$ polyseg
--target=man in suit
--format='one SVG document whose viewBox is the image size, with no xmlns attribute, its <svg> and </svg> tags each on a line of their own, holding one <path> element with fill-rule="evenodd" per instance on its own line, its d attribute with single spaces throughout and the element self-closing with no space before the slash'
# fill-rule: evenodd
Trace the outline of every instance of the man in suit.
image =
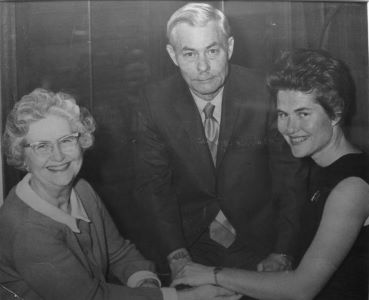
<svg viewBox="0 0 369 300">
<path fill-rule="evenodd" d="M 160 254 L 167 259 L 173 276 L 190 260 L 204 264 L 270 271 L 288 270 L 291 266 L 298 228 L 299 212 L 305 179 L 304 170 L 299 161 L 293 159 L 288 148 L 271 123 L 272 115 L 268 95 L 264 89 L 264 78 L 242 67 L 228 64 L 233 52 L 234 40 L 227 20 L 223 13 L 210 5 L 201 3 L 190 3 L 176 11 L 169 20 L 167 26 L 168 43 L 167 48 L 170 57 L 179 70 L 177 74 L 156 85 L 147 88 L 143 95 L 139 122 L 141 127 L 137 143 L 137 159 L 136 198 L 142 205 L 148 226 L 153 234 Z"/>
</svg>

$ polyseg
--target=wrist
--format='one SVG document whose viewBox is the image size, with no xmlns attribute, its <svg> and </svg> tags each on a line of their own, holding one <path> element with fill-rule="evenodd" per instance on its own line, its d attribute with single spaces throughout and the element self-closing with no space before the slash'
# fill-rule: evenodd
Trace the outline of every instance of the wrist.
<svg viewBox="0 0 369 300">
<path fill-rule="evenodd" d="M 213 277 L 214 285 L 220 286 L 219 285 L 219 274 L 223 269 L 223 267 L 217 266 L 218 267 L 214 267 L 213 270 Z"/>
</svg>

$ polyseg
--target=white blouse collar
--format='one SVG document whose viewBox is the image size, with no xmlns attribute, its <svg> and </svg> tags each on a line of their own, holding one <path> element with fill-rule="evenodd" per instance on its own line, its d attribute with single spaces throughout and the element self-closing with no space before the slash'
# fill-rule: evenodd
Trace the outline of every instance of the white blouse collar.
<svg viewBox="0 0 369 300">
<path fill-rule="evenodd" d="M 71 213 L 69 214 L 62 210 L 39 197 L 31 188 L 29 182 L 33 174 L 29 173 L 16 185 L 16 193 L 19 198 L 25 203 L 29 206 L 36 211 L 60 223 L 67 225 L 73 232 L 80 233 L 80 231 L 77 225 L 77 219 L 83 220 L 87 222 L 90 222 L 86 212 L 80 200 L 74 190 L 72 189 L 70 200 L 71 209 Z"/>
</svg>

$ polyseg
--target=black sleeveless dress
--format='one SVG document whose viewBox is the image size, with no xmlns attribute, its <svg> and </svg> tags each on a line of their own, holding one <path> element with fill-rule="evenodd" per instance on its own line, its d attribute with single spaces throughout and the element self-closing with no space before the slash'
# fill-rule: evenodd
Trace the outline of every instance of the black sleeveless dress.
<svg viewBox="0 0 369 300">
<path fill-rule="evenodd" d="M 302 235 L 302 253 L 305 252 L 311 243 L 317 231 L 319 225 L 326 200 L 330 192 L 341 180 L 352 176 L 359 177 L 368 182 L 369 161 L 366 154 L 361 153 L 359 154 L 351 154 L 345 155 L 326 167 L 320 167 L 315 164 L 311 167 L 309 189 L 309 197 L 305 204 L 303 213 L 302 226 L 303 230 Z M 318 300 L 368 300 L 368 288 L 369 230 L 369 225 L 362 228 L 358 237 L 349 253 L 339 268 L 318 295 L 313 299 Z"/>
</svg>

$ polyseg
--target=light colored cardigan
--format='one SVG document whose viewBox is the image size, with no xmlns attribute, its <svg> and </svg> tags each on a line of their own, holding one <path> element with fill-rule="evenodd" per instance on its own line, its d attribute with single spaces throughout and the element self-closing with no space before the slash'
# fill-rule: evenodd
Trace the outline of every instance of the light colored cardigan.
<svg viewBox="0 0 369 300">
<path fill-rule="evenodd" d="M 139 270 L 154 270 L 153 264 L 143 258 L 134 245 L 121 237 L 106 209 L 97 195 L 88 183 L 81 179 L 75 186 L 75 190 L 85 209 L 91 223 L 92 256 L 80 247 L 76 234 L 68 226 L 58 222 L 34 210 L 24 203 L 16 194 L 14 187 L 9 194 L 0 210 L 0 283 L 9 288 L 27 300 L 39 299 L 62 300 L 102 299 L 157 300 L 163 300 L 161 289 L 143 288 L 131 288 L 124 286 L 131 275 Z M 112 274 L 124 285 L 107 283 L 106 278 L 108 274 Z M 93 261 L 87 257 L 94 257 Z"/>
</svg>

